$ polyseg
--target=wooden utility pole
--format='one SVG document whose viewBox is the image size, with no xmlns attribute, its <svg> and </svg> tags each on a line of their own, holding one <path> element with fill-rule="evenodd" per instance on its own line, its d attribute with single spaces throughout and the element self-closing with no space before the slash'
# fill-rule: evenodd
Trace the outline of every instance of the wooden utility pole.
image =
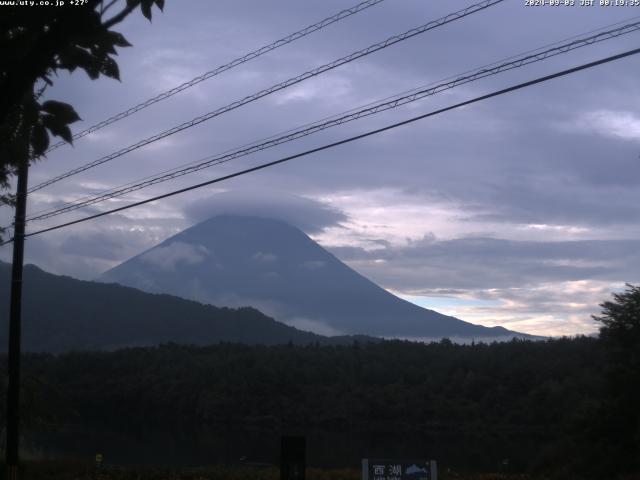
<svg viewBox="0 0 640 480">
<path fill-rule="evenodd" d="M 18 174 L 14 228 L 10 310 L 8 358 L 7 422 L 6 437 L 6 454 L 7 476 L 8 480 L 18 480 L 19 452 L 19 404 L 20 382 L 21 330 L 22 277 L 23 273 L 25 222 L 27 195 L 28 169 L 29 163 L 27 158 L 18 166 Z"/>
</svg>

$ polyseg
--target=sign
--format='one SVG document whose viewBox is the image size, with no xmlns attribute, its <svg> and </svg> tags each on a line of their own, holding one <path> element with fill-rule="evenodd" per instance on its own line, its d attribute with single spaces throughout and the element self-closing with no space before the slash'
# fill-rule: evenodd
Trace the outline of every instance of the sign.
<svg viewBox="0 0 640 480">
<path fill-rule="evenodd" d="M 362 464 L 362 476 L 363 480 L 437 480 L 437 468 L 435 460 L 400 460 L 378 459 L 363 459 Z"/>
</svg>

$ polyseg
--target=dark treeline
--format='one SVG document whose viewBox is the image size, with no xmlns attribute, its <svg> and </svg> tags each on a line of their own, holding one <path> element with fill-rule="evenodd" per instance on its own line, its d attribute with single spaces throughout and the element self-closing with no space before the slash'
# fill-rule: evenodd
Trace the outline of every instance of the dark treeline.
<svg viewBox="0 0 640 480">
<path fill-rule="evenodd" d="M 289 342 L 305 345 L 317 341 L 323 344 L 349 344 L 354 340 L 374 341 L 373 337 L 325 337 L 291 327 L 279 322 L 250 307 L 234 309 L 203 304 L 164 294 L 151 294 L 116 284 L 107 284 L 79 280 L 69 277 L 50 274 L 33 265 L 26 265 L 24 273 L 22 351 L 59 353 L 77 350 L 111 350 L 133 346 L 157 345 L 171 341 L 182 344 L 209 345 L 224 342 L 275 345 Z M 0 351 L 6 351 L 9 313 L 10 265 L 0 261 Z"/>
<path fill-rule="evenodd" d="M 206 347 L 168 345 L 103 352 L 25 355 L 23 362 L 25 427 L 32 431 L 66 428 L 118 431 L 125 435 L 142 436 L 154 431 L 193 439 L 214 432 L 242 439 L 243 435 L 273 437 L 281 433 L 325 434 L 335 439 L 346 438 L 342 456 L 335 442 L 323 443 L 324 452 L 309 452 L 312 462 L 357 465 L 362 456 L 427 455 L 438 458 L 442 464 L 461 469 L 494 470 L 501 467 L 512 471 L 557 474 L 611 472 L 610 457 L 597 453 L 611 450 L 616 441 L 603 435 L 603 413 L 607 403 L 607 385 L 605 381 L 605 353 L 598 339 L 583 337 L 542 342 L 516 341 L 492 344 L 456 345 L 446 340 L 428 345 L 400 341 L 344 346 L 249 346 L 229 343 Z"/>
</svg>

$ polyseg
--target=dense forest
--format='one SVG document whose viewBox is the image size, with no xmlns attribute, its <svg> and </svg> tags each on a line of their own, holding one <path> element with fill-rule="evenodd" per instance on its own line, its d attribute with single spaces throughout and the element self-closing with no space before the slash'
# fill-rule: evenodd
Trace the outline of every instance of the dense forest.
<svg viewBox="0 0 640 480">
<path fill-rule="evenodd" d="M 33 446 L 45 451 L 54 444 L 60 453 L 69 438 L 76 438 L 76 444 L 66 452 L 71 455 L 79 442 L 90 452 L 94 432 L 104 433 L 100 444 L 108 458 L 119 458 L 103 441 L 107 431 L 119 443 L 121 438 L 138 439 L 137 445 L 166 444 L 167 438 L 189 451 L 206 451 L 207 461 L 232 463 L 242 456 L 255 460 L 277 463 L 277 440 L 280 434 L 294 433 L 308 435 L 309 461 L 314 466 L 357 467 L 362 457 L 432 457 L 445 468 L 474 471 L 498 471 L 562 474 L 569 472 L 595 475 L 629 461 L 620 451 L 612 456 L 619 442 L 607 428 L 616 413 L 605 411 L 611 403 L 607 383 L 607 354 L 600 340 L 585 337 L 536 342 L 517 340 L 507 343 L 456 345 L 446 340 L 430 344 L 393 341 L 345 346 L 296 345 L 264 346 L 225 344 L 203 347 L 172 344 L 107 352 L 82 352 L 62 354 L 29 354 L 24 357 L 24 391 L 22 396 L 26 431 L 32 432 Z M 140 446 L 140 455 L 130 461 L 169 462 L 158 446 L 150 453 Z M 193 457 L 186 462 L 204 462 Z"/>
</svg>

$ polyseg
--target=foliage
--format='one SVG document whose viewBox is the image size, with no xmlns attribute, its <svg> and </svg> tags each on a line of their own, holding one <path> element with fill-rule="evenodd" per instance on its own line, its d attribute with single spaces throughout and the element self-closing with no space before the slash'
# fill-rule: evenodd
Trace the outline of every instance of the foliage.
<svg viewBox="0 0 640 480">
<path fill-rule="evenodd" d="M 601 316 L 594 316 L 594 319 L 603 324 L 600 330 L 600 336 L 602 341 L 610 345 L 620 347 L 615 352 L 620 354 L 627 355 L 636 352 L 639 344 L 640 336 L 640 286 L 635 286 L 628 283 L 625 292 L 613 294 L 614 301 L 606 301 L 600 305 L 603 309 Z"/>
<path fill-rule="evenodd" d="M 267 468 L 255 468 L 238 465 L 220 465 L 196 468 L 181 468 L 177 469 L 106 467 L 97 472 L 94 464 L 67 461 L 63 462 L 41 461 L 39 462 L 29 462 L 24 469 L 30 480 L 204 480 L 278 480 L 280 476 L 279 469 L 275 467 Z M 309 480 L 360 480 L 362 476 L 360 469 L 327 469 L 307 468 L 305 477 Z M 439 478 L 446 480 L 541 480 L 543 478 L 520 475 L 488 474 L 472 475 L 468 474 L 462 475 L 451 472 L 439 472 Z"/>
<path fill-rule="evenodd" d="M 42 157 L 49 146 L 50 135 L 60 137 L 69 144 L 73 141 L 69 125 L 81 119 L 71 105 L 56 100 L 40 101 L 47 87 L 53 84 L 53 78 L 61 71 L 73 72 L 81 68 L 92 80 L 102 76 L 119 79 L 119 69 L 114 57 L 118 54 L 115 47 L 125 47 L 130 45 L 121 34 L 110 29 L 139 7 L 146 18 L 151 19 L 153 5 L 163 9 L 164 0 L 127 0 L 122 3 L 118 0 L 87 0 L 82 5 L 58 7 L 26 6 L 3 7 L 0 17 L 0 100 L 0 189 L 8 189 L 11 176 L 15 174 L 18 165 Z M 0 196 L 0 203 L 13 204 L 15 199 L 12 195 L 5 193 Z M 109 13 L 115 8 L 121 8 L 116 14 Z"/>
<path fill-rule="evenodd" d="M 197 449 L 196 438 L 203 438 L 208 446 L 215 432 L 224 432 L 224 448 L 233 451 L 233 441 L 246 452 L 253 437 L 272 440 L 259 443 L 270 457 L 257 460 L 277 463 L 277 435 L 287 432 L 307 433 L 311 466 L 356 466 L 362 456 L 434 456 L 445 466 L 470 471 L 496 471 L 503 459 L 509 458 L 512 471 L 533 473 L 575 468 L 583 434 L 577 427 L 600 397 L 602 355 L 596 339 L 580 338 L 537 342 L 516 341 L 499 344 L 452 345 L 445 342 L 426 345 L 398 341 L 347 346 L 252 346 L 229 344 L 201 347 L 171 345 L 106 352 L 81 352 L 59 355 L 26 355 L 23 364 L 27 375 L 39 379 L 24 396 L 41 400 L 32 402 L 30 418 L 47 417 L 47 422 L 31 424 L 31 430 L 48 425 L 75 425 L 76 429 L 106 432 L 116 429 L 128 438 L 149 438 L 169 431 L 185 448 Z M 209 449 L 211 462 L 220 449 Z M 217 459 L 228 462 L 241 455 Z M 316 440 L 326 434 L 331 442 Z"/>
<path fill-rule="evenodd" d="M 640 471 L 640 386 L 640 287 L 628 284 L 625 291 L 613 294 L 613 301 L 607 301 L 601 304 L 603 314 L 593 318 L 602 324 L 600 331 L 600 339 L 606 352 L 605 363 L 605 374 L 607 390 L 606 400 L 599 416 L 600 420 L 593 434 L 606 439 L 600 449 L 606 457 L 610 468 L 620 469 L 624 471 Z"/>
</svg>

